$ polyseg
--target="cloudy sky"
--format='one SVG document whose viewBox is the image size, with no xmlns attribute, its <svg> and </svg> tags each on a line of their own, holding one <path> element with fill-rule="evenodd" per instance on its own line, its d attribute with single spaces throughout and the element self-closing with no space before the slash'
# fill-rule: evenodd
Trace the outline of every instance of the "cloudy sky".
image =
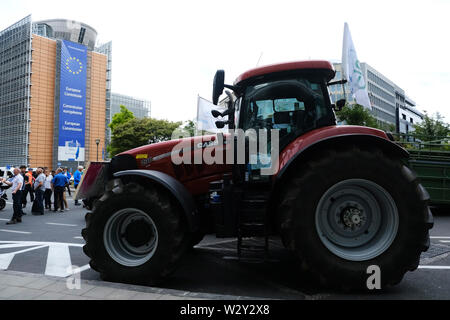
<svg viewBox="0 0 450 320">
<path fill-rule="evenodd" d="M 344 22 L 348 22 L 360 62 L 366 62 L 396 83 L 416 102 L 419 109 L 433 113 L 439 110 L 450 122 L 450 65 L 448 61 L 450 54 L 450 0 L 412 1 L 317 1 L 236 1 L 232 0 L 222 1 L 144 1 L 130 0 L 126 1 L 80 0 L 73 1 L 25 0 L 0 0 L 0 31 L 30 13 L 35 20 L 55 18 L 64 18 L 82 21 L 94 27 L 98 32 L 100 42 L 113 41 L 113 91 L 152 100 L 152 116 L 172 120 L 185 120 L 195 118 L 197 94 L 211 100 L 212 80 L 216 69 L 226 69 L 226 82 L 232 83 L 239 74 L 256 65 L 261 55 L 260 65 L 293 60 L 324 59 L 334 61 L 341 61 Z"/>
</svg>

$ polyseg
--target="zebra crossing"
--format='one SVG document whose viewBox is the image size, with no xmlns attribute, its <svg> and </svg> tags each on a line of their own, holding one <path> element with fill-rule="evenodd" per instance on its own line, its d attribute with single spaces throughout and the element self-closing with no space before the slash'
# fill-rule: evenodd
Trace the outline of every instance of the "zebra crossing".
<svg viewBox="0 0 450 320">
<path fill-rule="evenodd" d="M 42 257 L 42 259 L 46 259 L 45 266 L 45 270 L 42 270 L 42 273 L 49 276 L 62 277 L 67 277 L 72 275 L 77 272 L 81 272 L 90 269 L 86 259 L 86 264 L 79 266 L 74 266 L 72 262 L 71 252 L 71 248 L 77 249 L 81 251 L 83 244 L 75 243 L 45 242 L 27 241 L 0 241 L 0 270 L 9 270 L 15 257 L 20 255 L 31 254 L 45 248 L 47 253 L 46 257 L 42 256 L 41 250 L 39 253 Z"/>
</svg>

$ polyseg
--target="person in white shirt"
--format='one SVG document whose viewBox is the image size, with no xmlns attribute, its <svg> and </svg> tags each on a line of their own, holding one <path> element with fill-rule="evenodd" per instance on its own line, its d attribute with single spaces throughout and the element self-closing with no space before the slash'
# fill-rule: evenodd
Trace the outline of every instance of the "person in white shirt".
<svg viewBox="0 0 450 320">
<path fill-rule="evenodd" d="M 13 172 L 15 177 L 10 181 L 0 178 L 2 182 L 6 183 L 8 185 L 12 186 L 13 210 L 14 212 L 11 220 L 6 223 L 7 225 L 14 224 L 22 222 L 22 217 L 23 213 L 22 208 L 22 186 L 24 182 L 23 178 L 18 168 L 14 168 Z"/>
<path fill-rule="evenodd" d="M 53 177 L 49 170 L 47 168 L 45 171 L 45 176 L 46 176 L 44 184 L 45 190 L 44 195 L 45 205 L 45 209 L 50 210 L 51 208 L 51 201 L 52 191 L 51 182 L 53 178 Z"/>
<path fill-rule="evenodd" d="M 33 203 L 32 213 L 36 215 L 43 215 L 44 213 L 44 208 L 43 201 L 45 189 L 44 182 L 45 184 L 46 175 L 42 172 L 44 171 L 42 167 L 40 167 L 36 170 L 37 176 L 34 185 L 35 197 L 36 195 L 35 200 Z"/>
</svg>

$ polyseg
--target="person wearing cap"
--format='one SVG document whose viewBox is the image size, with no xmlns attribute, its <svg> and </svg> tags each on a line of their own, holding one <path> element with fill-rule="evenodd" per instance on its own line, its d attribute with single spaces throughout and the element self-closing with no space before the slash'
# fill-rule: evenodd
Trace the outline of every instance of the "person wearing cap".
<svg viewBox="0 0 450 320">
<path fill-rule="evenodd" d="M 73 177 L 74 175 L 74 186 L 75 190 L 76 190 L 81 180 L 83 168 L 82 166 L 78 166 L 77 170 L 75 171 Z M 75 200 L 75 205 L 77 206 L 82 205 L 77 201 L 79 200 Z"/>
</svg>

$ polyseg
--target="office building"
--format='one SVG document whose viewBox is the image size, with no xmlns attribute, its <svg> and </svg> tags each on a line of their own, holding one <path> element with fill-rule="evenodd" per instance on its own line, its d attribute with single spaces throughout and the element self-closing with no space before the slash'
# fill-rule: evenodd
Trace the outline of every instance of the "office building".
<svg viewBox="0 0 450 320">
<path fill-rule="evenodd" d="M 406 95 L 404 98 L 404 104 L 399 103 L 398 108 L 397 120 L 397 124 L 398 132 L 405 134 L 415 132 L 414 125 L 420 123 L 423 119 L 423 114 L 415 108 L 415 102 L 408 97 Z"/>
<path fill-rule="evenodd" d="M 406 97 L 405 91 L 384 75 L 366 63 L 361 63 L 361 69 L 367 85 L 367 89 L 371 105 L 371 112 L 377 120 L 379 124 L 387 128 L 394 127 L 396 131 L 406 133 L 414 130 L 412 123 L 407 126 L 398 118 L 403 118 L 402 114 L 408 114 L 408 120 L 413 119 L 414 124 L 420 122 L 423 117 L 422 113 L 416 109 L 414 101 Z M 345 85 L 336 85 L 330 87 L 330 92 L 333 103 L 334 102 L 345 97 L 351 103 L 355 102 L 350 93 L 349 87 L 346 83 Z M 336 77 L 331 81 L 342 80 L 342 69 L 340 63 L 333 63 L 336 70 Z"/>
<path fill-rule="evenodd" d="M 147 100 L 140 99 L 125 95 L 116 93 L 110 93 L 110 103 L 111 103 L 109 123 L 112 121 L 114 115 L 120 112 L 120 106 L 122 105 L 126 107 L 130 111 L 131 111 L 136 118 L 142 118 L 151 116 L 151 102 Z M 107 136 L 107 142 L 109 143 L 111 140 L 111 131 L 109 127 L 106 134 Z"/>
<path fill-rule="evenodd" d="M 147 100 L 140 99 L 133 97 L 121 94 L 116 93 L 112 93 L 111 98 L 111 119 L 115 114 L 120 112 L 120 105 L 125 106 L 128 110 L 132 112 L 136 118 L 142 118 L 151 116 L 151 102 Z"/>
<path fill-rule="evenodd" d="M 80 22 L 58 19 L 32 22 L 31 15 L 0 32 L 0 145 L 2 149 L 0 156 L 0 166 L 8 166 L 25 164 L 32 167 L 43 166 L 54 168 L 58 166 L 67 166 L 74 169 L 78 164 L 85 164 L 90 161 L 101 160 L 106 146 L 107 125 L 110 120 L 111 49 L 111 43 L 96 47 L 97 32 L 92 27 Z"/>
</svg>

